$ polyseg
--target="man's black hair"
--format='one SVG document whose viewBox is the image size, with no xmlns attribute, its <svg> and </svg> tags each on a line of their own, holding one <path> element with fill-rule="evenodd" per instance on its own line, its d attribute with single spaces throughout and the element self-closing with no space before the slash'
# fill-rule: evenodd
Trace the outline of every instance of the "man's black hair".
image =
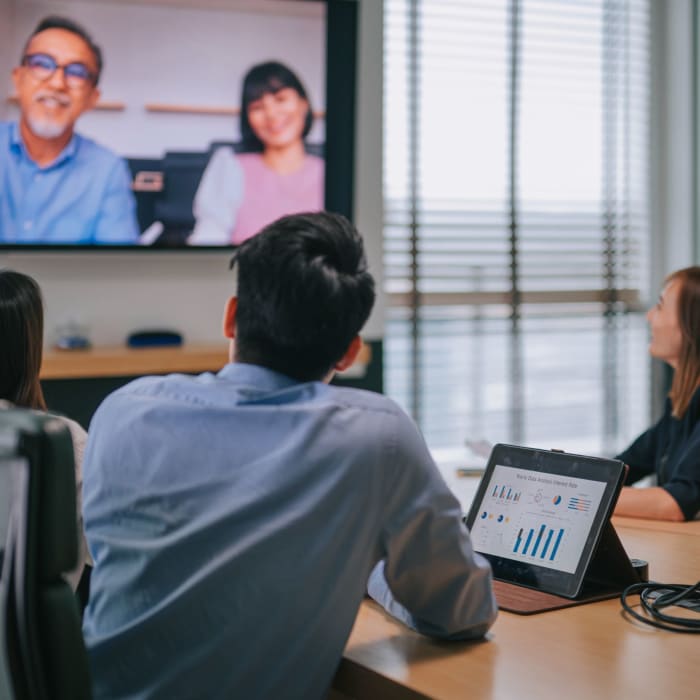
<svg viewBox="0 0 700 700">
<path fill-rule="evenodd" d="M 231 261 L 231 267 L 236 267 L 238 278 L 235 356 L 237 361 L 261 365 L 301 381 L 322 380 L 343 356 L 369 316 L 375 299 L 374 280 L 368 271 L 361 235 L 346 218 L 338 214 L 321 212 L 286 216 L 274 222 L 238 247 Z"/>
<path fill-rule="evenodd" d="M 284 64 L 274 61 L 270 61 L 255 65 L 246 73 L 242 86 L 240 120 L 241 139 L 247 152 L 263 152 L 264 146 L 258 138 L 250 125 L 248 117 L 248 108 L 251 102 L 258 100 L 267 94 L 273 94 L 285 88 L 293 88 L 299 96 L 307 102 L 308 107 L 302 134 L 302 139 L 307 136 L 313 124 L 313 116 L 309 99 L 301 81 L 295 73 Z"/>
<path fill-rule="evenodd" d="M 90 34 L 79 24 L 70 19 L 60 16 L 52 15 L 44 18 L 39 22 L 27 40 L 23 49 L 22 60 L 33 37 L 42 32 L 49 29 L 61 29 L 69 32 L 81 38 L 88 46 L 94 57 L 96 65 L 96 71 L 94 83 L 97 86 L 102 71 L 103 65 L 102 52 L 100 48 L 93 40 Z"/>
</svg>

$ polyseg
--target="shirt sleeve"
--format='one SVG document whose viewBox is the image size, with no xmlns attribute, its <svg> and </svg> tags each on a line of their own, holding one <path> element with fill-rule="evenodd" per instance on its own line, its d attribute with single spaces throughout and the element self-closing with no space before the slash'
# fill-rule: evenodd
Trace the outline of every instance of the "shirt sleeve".
<svg viewBox="0 0 700 700">
<path fill-rule="evenodd" d="M 396 453 L 397 457 L 387 484 L 387 514 L 383 530 L 384 558 L 371 573 L 367 592 L 392 615 L 416 631 L 435 637 L 454 639 L 465 639 L 483 636 L 495 619 L 497 610 L 492 588 L 492 577 L 489 563 L 473 550 L 458 501 L 450 491 L 439 473 L 417 429 L 406 416 L 397 436 Z"/>
<path fill-rule="evenodd" d="M 136 203 L 131 187 L 131 179 L 127 165 L 123 160 L 117 159 L 109 175 L 105 192 L 101 203 L 93 242 L 99 244 L 132 244 L 138 241 L 139 229 L 136 217 Z"/>
<path fill-rule="evenodd" d="M 665 419 L 665 415 L 659 422 L 640 435 L 628 448 L 615 457 L 629 466 L 625 484 L 630 485 L 651 474 L 655 473 L 656 463 L 656 456 L 659 438 L 660 424 Z"/>
<path fill-rule="evenodd" d="M 667 465 L 671 476 L 670 480 L 660 484 L 676 501 L 683 513 L 686 520 L 692 520 L 700 511 L 700 424 L 698 424 L 692 432 L 675 465 Z"/>
<path fill-rule="evenodd" d="M 231 237 L 243 196 L 243 177 L 242 170 L 231 147 L 222 147 L 215 151 L 205 169 L 193 202 L 193 211 L 196 221 L 193 231 L 186 242 L 190 245 L 225 245 L 231 243 Z"/>
</svg>

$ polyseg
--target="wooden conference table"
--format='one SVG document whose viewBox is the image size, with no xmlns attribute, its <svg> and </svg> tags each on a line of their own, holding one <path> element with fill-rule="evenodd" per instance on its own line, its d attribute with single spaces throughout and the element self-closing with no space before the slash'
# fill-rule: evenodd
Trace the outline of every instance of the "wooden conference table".
<svg viewBox="0 0 700 700">
<path fill-rule="evenodd" d="M 700 641 L 696 635 L 661 631 L 625 618 L 617 599 L 528 616 L 502 612 L 484 642 L 452 643 L 434 641 L 413 632 L 391 618 L 374 602 L 367 600 L 362 604 L 335 679 L 331 697 L 394 699 L 411 698 L 522 700 L 613 698 L 695 700 L 700 696 L 698 669 L 700 662 Z M 668 583 L 695 583 L 700 577 L 700 521 L 685 524 L 655 523 L 634 519 L 614 518 L 615 527 L 630 557 L 648 560 L 651 579 Z"/>
</svg>

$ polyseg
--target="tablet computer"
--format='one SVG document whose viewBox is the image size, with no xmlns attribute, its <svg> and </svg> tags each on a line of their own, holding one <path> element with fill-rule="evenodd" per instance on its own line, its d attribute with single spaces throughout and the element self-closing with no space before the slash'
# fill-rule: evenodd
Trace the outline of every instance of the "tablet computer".
<svg viewBox="0 0 700 700">
<path fill-rule="evenodd" d="M 626 467 L 621 461 L 501 444 L 496 444 L 493 449 L 472 506 L 465 520 L 470 531 L 474 549 L 491 561 L 495 579 L 574 599 L 581 591 L 586 573 L 602 534 L 609 520 L 624 480 Z"/>
</svg>

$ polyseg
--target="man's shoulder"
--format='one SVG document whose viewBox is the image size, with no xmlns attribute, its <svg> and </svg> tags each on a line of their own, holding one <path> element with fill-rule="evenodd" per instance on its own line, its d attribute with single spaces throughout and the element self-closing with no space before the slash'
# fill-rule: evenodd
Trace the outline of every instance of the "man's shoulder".
<svg viewBox="0 0 700 700">
<path fill-rule="evenodd" d="M 115 165 L 124 163 L 124 159 L 112 150 L 88 137 L 78 133 L 75 133 L 77 159 L 89 161 L 92 167 L 98 166 L 107 169 L 115 168 Z"/>
<path fill-rule="evenodd" d="M 121 411 L 125 403 L 135 402 L 150 398 L 152 404 L 160 399 L 165 399 L 176 392 L 177 388 L 194 381 L 194 377 L 187 375 L 169 374 L 171 375 L 150 375 L 137 378 L 111 392 L 101 403 L 96 415 L 111 411 L 117 407 Z"/>
<path fill-rule="evenodd" d="M 235 406 L 242 411 L 250 402 L 250 397 L 243 387 L 235 387 L 216 374 L 205 373 L 200 375 L 175 374 L 143 377 L 134 380 L 114 391 L 101 404 L 97 413 L 109 422 L 115 411 L 121 415 L 127 410 L 138 424 L 141 411 L 161 410 L 167 407 L 178 412 L 190 412 L 229 410 Z M 416 431 L 415 424 L 399 405 L 387 396 L 372 391 L 317 383 L 306 385 L 301 384 L 291 387 L 292 395 L 285 391 L 284 405 L 289 409 L 296 403 L 303 412 L 315 405 L 314 412 L 320 408 L 335 414 L 346 411 L 354 414 L 356 419 L 369 428 L 374 425 L 381 434 L 388 429 L 399 434 Z"/>
<path fill-rule="evenodd" d="M 149 375 L 140 377 L 129 382 L 116 390 L 109 395 L 105 401 L 113 399 L 143 396 L 152 396 L 154 397 L 176 393 L 189 386 L 195 386 L 198 376 L 173 373 L 166 375 Z"/>
<path fill-rule="evenodd" d="M 410 418 L 405 412 L 394 400 L 383 394 L 363 389 L 331 385 L 327 390 L 331 401 L 341 407 L 364 412 L 369 416 L 373 415 L 390 417 L 398 427 L 414 427 Z"/>
<path fill-rule="evenodd" d="M 14 124 L 13 122 L 5 121 L 0 121 L 0 146 L 3 150 L 8 148 L 10 146 Z"/>
</svg>

